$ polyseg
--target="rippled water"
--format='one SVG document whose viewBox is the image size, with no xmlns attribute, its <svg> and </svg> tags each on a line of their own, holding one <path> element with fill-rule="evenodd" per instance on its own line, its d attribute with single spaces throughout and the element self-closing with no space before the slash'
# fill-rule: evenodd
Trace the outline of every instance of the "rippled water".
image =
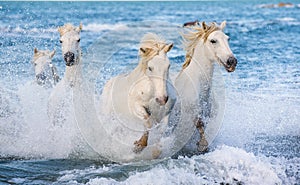
<svg viewBox="0 0 300 185">
<path fill-rule="evenodd" d="M 289 8 L 263 8 L 262 5 L 267 3 L 258 1 L 250 2 L 223 2 L 212 2 L 69 2 L 0 2 L 0 15 L 1 19 L 0 32 L 0 157 L 0 182 L 10 184 L 130 184 L 218 184 L 222 183 L 239 184 L 300 184 L 300 98 L 300 51 L 299 38 L 300 18 L 298 1 L 292 1 L 296 6 Z M 96 87 L 101 88 L 106 80 L 121 72 L 127 72 L 133 68 L 137 59 L 137 45 L 140 38 L 133 38 L 129 33 L 134 32 L 141 35 L 146 31 L 156 31 L 176 45 L 169 54 L 171 62 L 171 71 L 174 76 L 180 69 L 184 57 L 178 32 L 183 22 L 197 20 L 209 22 L 227 20 L 226 32 L 231 38 L 230 45 L 239 62 L 236 71 L 230 74 L 221 69 L 226 89 L 226 107 L 221 129 L 211 146 L 209 153 L 187 157 L 170 158 L 160 161 L 141 162 L 125 164 L 119 164 L 93 158 L 87 155 L 72 152 L 72 147 L 66 143 L 72 140 L 71 133 L 62 133 L 58 135 L 61 140 L 55 143 L 47 129 L 48 124 L 45 120 L 47 99 L 52 89 L 45 90 L 33 84 L 34 72 L 31 63 L 34 48 L 57 50 L 53 62 L 58 68 L 61 77 L 64 73 L 64 63 L 62 59 L 57 27 L 69 22 L 77 25 L 82 21 L 81 45 L 83 52 L 83 57 L 87 62 L 97 47 L 101 57 L 108 58 L 111 52 L 116 54 L 107 60 L 105 70 L 100 67 Z M 115 39 L 124 39 L 125 47 L 112 49 Z M 101 38 L 106 38 L 107 44 L 99 43 Z M 95 63 L 89 63 L 89 68 Z"/>
</svg>

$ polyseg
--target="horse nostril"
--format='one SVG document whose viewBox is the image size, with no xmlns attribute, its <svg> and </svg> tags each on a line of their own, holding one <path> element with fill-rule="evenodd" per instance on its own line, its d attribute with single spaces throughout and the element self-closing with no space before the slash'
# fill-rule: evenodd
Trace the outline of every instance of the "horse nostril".
<svg viewBox="0 0 300 185">
<path fill-rule="evenodd" d="M 236 58 L 231 56 L 231 57 L 228 58 L 227 63 L 228 66 L 236 66 L 237 62 L 237 59 Z"/>
</svg>

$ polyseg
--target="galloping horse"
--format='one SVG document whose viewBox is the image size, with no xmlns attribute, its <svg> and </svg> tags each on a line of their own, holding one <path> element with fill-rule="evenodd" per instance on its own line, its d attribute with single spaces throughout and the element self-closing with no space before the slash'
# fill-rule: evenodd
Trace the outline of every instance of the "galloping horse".
<svg viewBox="0 0 300 185">
<path fill-rule="evenodd" d="M 37 84 L 41 85 L 45 87 L 52 87 L 57 84 L 60 79 L 58 75 L 57 76 L 57 71 L 56 67 L 52 63 L 52 59 L 55 54 L 55 49 L 54 51 L 44 50 L 38 50 L 36 47 L 34 50 L 34 54 L 32 62 L 34 66 L 35 71 L 35 75 Z"/>
<path fill-rule="evenodd" d="M 69 115 L 71 111 L 69 110 L 71 105 L 70 94 L 72 94 L 71 89 L 78 84 L 81 80 L 81 51 L 79 43 L 80 41 L 80 32 L 82 28 L 81 23 L 79 27 L 75 27 L 68 23 L 63 26 L 58 28 L 58 32 L 60 33 L 60 41 L 62 48 L 62 52 L 64 60 L 66 66 L 65 73 L 62 79 L 56 86 L 53 90 L 51 94 L 49 99 L 48 110 L 48 114 L 50 118 L 52 124 L 54 125 L 65 120 L 61 115 L 63 114 L 64 116 Z M 60 121 L 57 119 L 61 119 Z"/>
<path fill-rule="evenodd" d="M 237 64 L 237 60 L 234 56 L 228 44 L 229 37 L 222 32 L 226 25 L 225 20 L 220 26 L 215 23 L 208 25 L 203 22 L 201 24 L 195 24 L 190 27 L 188 31 L 182 34 L 184 44 L 186 52 L 186 57 L 181 71 L 175 81 L 175 86 L 182 100 L 181 100 L 183 107 L 181 110 L 183 114 L 188 116 L 184 118 L 181 124 L 177 129 L 178 135 L 182 134 L 182 130 L 186 130 L 186 128 L 191 127 L 197 128 L 199 132 L 195 132 L 191 139 L 199 138 L 199 133 L 200 133 L 200 138 L 196 145 L 199 152 L 207 151 L 208 143 L 205 137 L 205 133 L 204 128 L 209 121 L 207 120 L 211 115 L 211 93 L 212 80 L 214 67 L 214 63 L 218 63 L 224 67 L 229 72 L 233 72 L 235 69 Z M 180 137 L 176 141 L 180 143 Z"/>
<path fill-rule="evenodd" d="M 137 153 L 144 149 L 148 144 L 148 137 L 149 131 L 155 123 L 159 123 L 170 111 L 173 107 L 175 101 L 175 97 L 169 97 L 170 85 L 168 84 L 170 63 L 166 53 L 171 50 L 174 44 L 166 44 L 166 42 L 157 35 L 152 33 L 149 33 L 144 35 L 140 43 L 140 47 L 139 51 L 140 59 L 139 63 L 135 69 L 131 72 L 129 74 L 117 76 L 108 81 L 104 87 L 102 95 L 104 109 L 107 115 L 111 114 L 113 112 L 122 115 L 126 115 L 130 118 L 139 120 L 138 122 L 143 121 L 144 133 L 140 139 L 134 142 L 135 146 L 133 150 Z M 157 108 L 161 110 L 160 113 L 156 112 Z"/>
</svg>

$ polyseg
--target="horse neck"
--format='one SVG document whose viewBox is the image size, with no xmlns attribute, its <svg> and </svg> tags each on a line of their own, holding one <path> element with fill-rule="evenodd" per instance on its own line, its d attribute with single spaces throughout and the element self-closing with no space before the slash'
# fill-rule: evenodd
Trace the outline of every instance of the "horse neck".
<svg viewBox="0 0 300 185">
<path fill-rule="evenodd" d="M 200 41 L 196 46 L 194 50 L 194 54 L 193 55 L 190 63 L 186 69 L 184 69 L 184 72 L 188 74 L 188 75 L 192 77 L 193 84 L 197 86 L 197 89 L 202 91 L 208 92 L 210 89 L 213 73 L 214 68 L 213 64 L 209 59 L 205 51 L 205 49 L 202 41 Z"/>
<path fill-rule="evenodd" d="M 131 72 L 128 74 L 127 79 L 128 83 L 135 83 L 136 81 L 137 80 L 143 76 L 145 75 L 142 65 L 142 64 L 143 63 L 139 62 L 138 66 Z"/>
<path fill-rule="evenodd" d="M 75 63 L 77 64 L 70 66 L 66 66 L 66 69 L 64 77 L 64 81 L 71 86 L 74 86 L 78 80 L 80 80 L 82 78 L 81 63 L 81 57 L 79 57 L 78 62 Z"/>
</svg>

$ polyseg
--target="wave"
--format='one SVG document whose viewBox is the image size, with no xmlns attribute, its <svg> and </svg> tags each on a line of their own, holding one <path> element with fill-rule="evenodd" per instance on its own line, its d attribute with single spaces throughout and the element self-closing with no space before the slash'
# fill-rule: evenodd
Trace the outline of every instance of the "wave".
<svg viewBox="0 0 300 185">
<path fill-rule="evenodd" d="M 177 159 L 168 159 L 159 163 L 152 162 L 152 164 L 146 164 L 142 162 L 138 163 L 132 163 L 125 165 L 115 165 L 97 167 L 93 166 L 83 169 L 68 170 L 60 172 L 61 176 L 57 179 L 57 183 L 63 183 L 78 182 L 81 184 L 82 179 L 88 179 L 88 181 L 82 184 L 92 184 L 200 184 L 228 184 L 292 184 L 296 183 L 296 179 L 286 175 L 285 171 L 289 169 L 281 164 L 288 162 L 284 159 L 275 159 L 271 157 L 260 156 L 256 156 L 252 153 L 249 153 L 240 148 L 223 145 L 213 151 L 204 155 L 194 156 L 190 158 L 184 157 L 180 157 Z M 290 169 L 293 172 L 298 169 Z M 290 164 L 296 167 L 296 165 Z"/>
<path fill-rule="evenodd" d="M 40 33 L 56 33 L 57 31 L 57 27 L 42 28 L 36 27 L 27 28 L 20 26 L 19 25 L 14 27 L 15 26 L 8 25 L 10 26 L 0 26 L 0 31 L 4 33 L 18 33 L 16 34 L 25 33 L 33 33 L 31 34 Z M 83 25 L 83 31 L 94 32 L 98 32 L 110 30 L 124 30 L 128 29 L 127 25 L 125 24 L 120 23 L 114 24 L 107 24 L 89 23 L 91 24 Z"/>
<path fill-rule="evenodd" d="M 127 25 L 125 24 L 120 23 L 114 24 L 101 24 L 95 23 L 91 23 L 83 26 L 83 31 L 97 32 L 101 31 L 110 30 L 124 30 L 128 29 Z"/>
<path fill-rule="evenodd" d="M 274 4 L 261 4 L 257 6 L 260 8 L 299 8 L 300 6 L 300 4 L 284 3 L 280 2 L 282 3 Z"/>
<path fill-rule="evenodd" d="M 6 34 L 12 33 L 17 34 L 34 34 L 38 33 L 42 34 L 51 33 L 55 33 L 57 32 L 57 28 L 52 27 L 50 28 L 35 28 L 37 27 L 31 28 L 26 28 L 19 26 L 14 27 L 10 26 L 2 26 L 1 28 L 0 26 L 0 31 Z"/>
</svg>

